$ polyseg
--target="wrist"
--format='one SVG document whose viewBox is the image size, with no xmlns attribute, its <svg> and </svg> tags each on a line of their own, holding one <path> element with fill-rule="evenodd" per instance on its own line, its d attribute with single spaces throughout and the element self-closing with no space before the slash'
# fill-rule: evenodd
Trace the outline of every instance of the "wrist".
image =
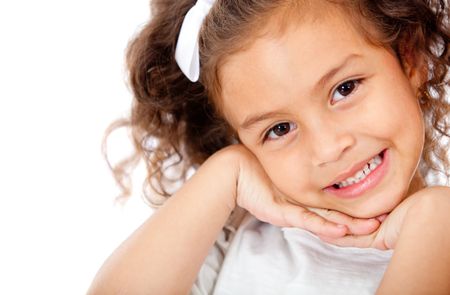
<svg viewBox="0 0 450 295">
<path fill-rule="evenodd" d="M 238 182 L 241 157 L 239 149 L 235 146 L 229 146 L 218 151 L 209 158 L 204 164 L 208 170 L 207 174 L 209 174 L 213 183 L 216 188 L 217 196 L 231 211 L 234 210 L 237 205 L 237 184 Z"/>
</svg>

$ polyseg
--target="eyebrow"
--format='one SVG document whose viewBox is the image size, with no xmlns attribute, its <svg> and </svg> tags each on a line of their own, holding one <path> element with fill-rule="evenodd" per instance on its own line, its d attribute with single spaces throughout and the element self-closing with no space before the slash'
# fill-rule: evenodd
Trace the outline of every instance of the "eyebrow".
<svg viewBox="0 0 450 295">
<path fill-rule="evenodd" d="M 313 88 L 315 92 L 321 87 L 323 87 L 337 74 L 348 64 L 353 60 L 357 58 L 361 58 L 363 56 L 356 54 L 350 54 L 340 63 L 334 67 L 321 77 L 318 81 Z M 242 129 L 250 129 L 251 126 L 257 123 L 271 118 L 282 113 L 276 110 L 274 111 L 267 112 L 260 114 L 250 115 L 238 126 Z"/>
</svg>

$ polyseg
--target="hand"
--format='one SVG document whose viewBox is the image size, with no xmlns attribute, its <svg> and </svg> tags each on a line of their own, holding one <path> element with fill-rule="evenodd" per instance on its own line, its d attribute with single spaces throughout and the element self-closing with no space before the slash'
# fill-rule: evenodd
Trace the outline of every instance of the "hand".
<svg viewBox="0 0 450 295">
<path fill-rule="evenodd" d="M 227 148 L 232 150 L 238 154 L 239 164 L 239 172 L 237 177 L 236 200 L 236 204 L 250 212 L 254 216 L 262 221 L 278 226 L 303 228 L 313 233 L 323 237 L 337 238 L 342 237 L 348 234 L 357 235 L 367 235 L 375 231 L 380 226 L 380 221 L 374 218 L 370 219 L 360 219 L 349 216 L 337 211 L 322 209 L 305 208 L 291 203 L 277 190 L 265 172 L 263 168 L 255 156 L 246 148 L 242 145 L 234 145 Z"/>
<path fill-rule="evenodd" d="M 450 188 L 437 186 L 435 187 L 427 187 L 415 193 L 408 197 L 393 210 L 382 222 L 381 226 L 373 233 L 366 235 L 348 235 L 338 238 L 331 238 L 328 236 L 323 236 L 319 235 L 322 240 L 343 247 L 375 248 L 383 250 L 394 249 L 404 224 L 405 218 L 410 211 L 414 208 L 419 210 L 414 211 L 421 213 L 420 209 L 424 202 L 429 202 L 430 200 L 437 203 L 437 207 L 441 203 L 446 206 L 448 206 L 450 195 Z"/>
</svg>

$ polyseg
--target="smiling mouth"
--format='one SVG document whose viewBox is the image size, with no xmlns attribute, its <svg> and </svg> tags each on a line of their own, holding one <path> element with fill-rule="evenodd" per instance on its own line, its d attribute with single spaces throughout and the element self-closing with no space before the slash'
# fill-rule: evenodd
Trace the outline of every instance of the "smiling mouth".
<svg viewBox="0 0 450 295">
<path fill-rule="evenodd" d="M 384 157 L 384 151 L 382 151 L 371 159 L 365 164 L 363 168 L 362 168 L 356 172 L 351 176 L 342 181 L 340 181 L 332 185 L 334 188 L 339 189 L 355 184 L 360 182 L 370 175 L 382 162 Z"/>
<path fill-rule="evenodd" d="M 358 196 L 377 185 L 381 182 L 388 170 L 389 158 L 389 154 L 387 148 L 372 158 L 365 164 L 363 163 L 359 169 L 353 172 L 350 177 L 346 176 L 340 179 L 333 184 L 325 188 L 324 191 L 341 198 L 352 198 Z"/>
</svg>

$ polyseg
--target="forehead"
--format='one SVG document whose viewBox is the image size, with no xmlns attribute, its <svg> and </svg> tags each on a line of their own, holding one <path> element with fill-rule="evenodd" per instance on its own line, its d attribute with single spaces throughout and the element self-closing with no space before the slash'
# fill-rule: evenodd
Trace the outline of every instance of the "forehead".
<svg viewBox="0 0 450 295">
<path fill-rule="evenodd" d="M 219 74 L 222 87 L 222 110 L 226 118 L 235 129 L 245 118 L 250 112 L 269 111 L 283 105 L 289 104 L 289 98 L 295 98 L 314 86 L 313 84 L 328 70 L 350 55 L 364 55 L 367 48 L 371 46 L 361 34 L 357 32 L 346 15 L 342 12 L 335 10 L 335 13 L 330 13 L 312 18 L 306 18 L 299 22 L 295 22 L 280 33 L 267 34 L 257 40 L 245 50 L 234 54 L 227 59 L 220 69 Z M 271 27 L 269 22 L 267 28 Z"/>
</svg>

